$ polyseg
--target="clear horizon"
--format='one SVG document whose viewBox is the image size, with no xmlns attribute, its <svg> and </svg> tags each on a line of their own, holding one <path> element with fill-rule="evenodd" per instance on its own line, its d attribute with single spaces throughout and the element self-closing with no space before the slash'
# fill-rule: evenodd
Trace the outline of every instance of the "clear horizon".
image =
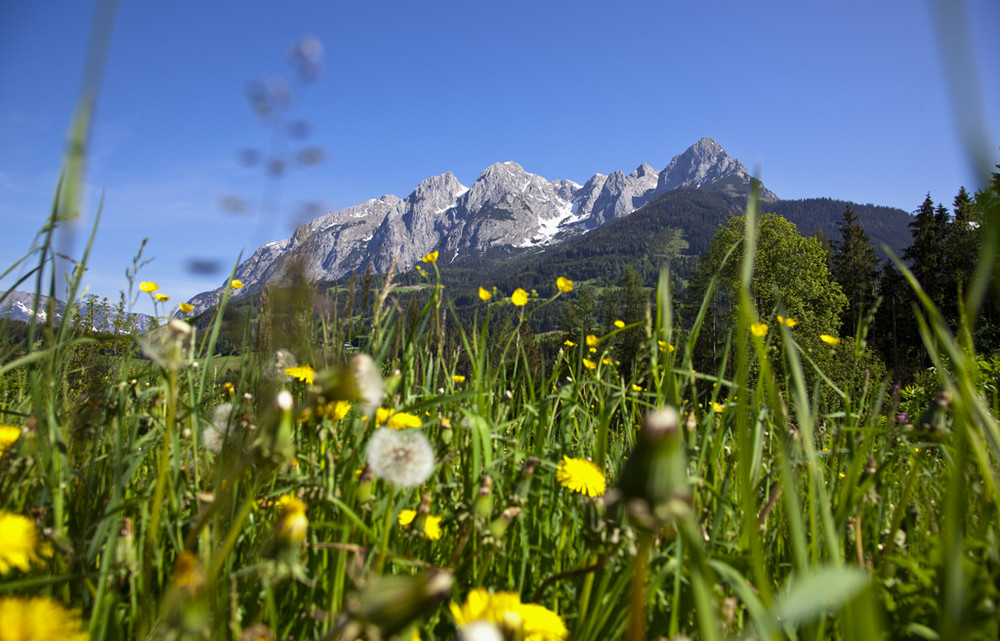
<svg viewBox="0 0 1000 641">
<path fill-rule="evenodd" d="M 233 3 L 122 4 L 118 7 L 93 128 L 86 207 L 76 243 L 82 245 L 103 191 L 106 202 L 86 282 L 92 292 L 115 300 L 126 285 L 124 273 L 144 236 L 150 238 L 139 280 L 156 280 L 174 304 L 218 285 L 224 275 L 199 276 L 186 269 L 192 259 L 216 261 L 227 273 L 242 250 L 244 259 L 265 242 L 288 237 L 296 223 L 388 193 L 404 197 L 424 178 L 450 171 L 467 187 L 489 164 L 511 160 L 546 178 L 584 183 L 593 173 L 630 172 L 645 161 L 658 170 L 702 137 L 712 137 L 781 198 L 827 197 L 915 210 L 927 194 L 948 206 L 962 185 L 973 191 L 979 186 L 960 136 L 969 112 L 954 114 L 932 6 L 896 0 L 871 6 L 863 1 L 811 7 L 788 1 L 762 7 L 727 1 L 707 7 L 645 6 L 641 13 L 594 2 L 511 3 L 475 6 L 454 2 L 423 6 L 395 2 L 335 7 L 317 2 L 249 9 Z M 81 78 L 96 2 L 3 4 L 0 8 L 0 206 L 9 239 L 0 251 L 3 271 L 24 253 L 49 211 Z M 323 74 L 307 86 L 292 85 L 291 118 L 309 122 L 309 138 L 287 143 L 286 152 L 315 145 L 324 149 L 323 163 L 290 171 L 277 192 L 269 191 L 261 169 L 241 165 L 240 151 L 272 144 L 245 97 L 247 82 L 291 74 L 283 54 L 307 35 L 323 43 Z M 1000 3 L 978 0 L 963 4 L 981 101 L 970 98 L 988 118 L 982 136 L 996 164 L 1000 126 L 1000 38 Z M 252 206 L 245 214 L 228 213 L 219 203 L 235 195 Z M 136 311 L 151 311 L 142 297 Z"/>
</svg>

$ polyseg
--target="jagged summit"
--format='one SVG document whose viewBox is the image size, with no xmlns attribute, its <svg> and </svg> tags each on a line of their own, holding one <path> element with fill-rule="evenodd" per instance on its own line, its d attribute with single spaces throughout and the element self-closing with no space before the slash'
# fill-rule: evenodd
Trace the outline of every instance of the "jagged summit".
<svg viewBox="0 0 1000 641">
<path fill-rule="evenodd" d="M 527 249 L 551 246 L 628 215 L 662 193 L 675 189 L 699 189 L 734 194 L 749 193 L 752 178 L 740 161 L 729 156 L 713 138 L 702 138 L 659 171 L 644 161 L 628 175 L 616 170 L 609 175 L 595 174 L 582 186 L 567 179 L 550 180 L 525 170 L 518 162 L 497 162 L 484 169 L 472 185 L 464 187 L 450 171 L 424 179 L 404 200 L 390 194 L 324 215 L 297 228 L 290 239 L 265 244 L 237 268 L 236 277 L 248 285 L 235 294 L 241 296 L 260 290 L 267 282 L 282 278 L 292 261 L 311 280 L 333 280 L 369 266 L 376 272 L 386 272 L 395 261 L 404 270 L 431 251 L 438 250 L 447 261 L 459 255 L 480 254 L 496 248 Z M 190 301 L 200 311 L 215 304 L 219 290 L 199 294 Z M 777 199 L 774 194 L 762 188 L 761 198 Z"/>
</svg>

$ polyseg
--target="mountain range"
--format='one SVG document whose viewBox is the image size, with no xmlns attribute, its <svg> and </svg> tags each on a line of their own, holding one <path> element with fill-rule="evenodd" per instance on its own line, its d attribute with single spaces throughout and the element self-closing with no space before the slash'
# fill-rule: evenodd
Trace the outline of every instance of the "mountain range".
<svg viewBox="0 0 1000 641">
<path fill-rule="evenodd" d="M 297 228 L 291 238 L 265 244 L 237 268 L 236 277 L 247 286 L 234 294 L 238 297 L 258 291 L 268 282 L 279 280 L 293 261 L 310 281 L 331 281 L 369 266 L 377 273 L 387 272 L 394 261 L 409 266 L 431 251 L 439 251 L 444 264 L 462 256 L 476 256 L 499 249 L 516 253 L 558 245 L 629 215 L 661 194 L 677 189 L 692 189 L 734 195 L 748 193 L 754 180 L 740 161 L 728 155 L 716 141 L 704 137 L 659 171 L 645 162 L 630 173 L 595 174 L 583 185 L 564 179 L 551 180 L 525 171 L 517 162 L 500 162 L 487 167 L 470 187 L 463 186 L 450 171 L 424 180 L 405 198 L 387 195 L 323 215 Z M 215 304 L 221 288 L 195 296 L 190 302 L 199 312 Z M 762 200 L 777 200 L 776 194 L 761 188 Z"/>
<path fill-rule="evenodd" d="M 38 297 L 38 312 L 34 313 L 35 303 L 35 294 L 12 290 L 0 304 L 0 320 L 5 317 L 15 321 L 30 322 L 33 315 L 40 324 L 46 322 L 48 314 L 49 297 L 43 295 Z M 89 316 L 92 323 L 91 331 L 99 332 L 116 332 L 115 321 L 118 315 L 117 307 L 89 297 L 77 302 L 77 319 L 84 319 Z M 143 333 L 151 326 L 152 316 L 140 313 L 131 313 L 131 329 L 137 333 Z M 52 311 L 55 323 L 59 324 L 64 316 L 66 306 L 64 302 L 58 299 L 52 299 Z"/>
<path fill-rule="evenodd" d="M 405 199 L 389 194 L 340 210 L 332 211 L 298 227 L 290 238 L 265 244 L 237 267 L 235 277 L 246 285 L 232 294 L 237 299 L 262 290 L 266 283 L 281 283 L 287 273 L 301 273 L 311 282 L 331 282 L 357 271 L 387 272 L 395 262 L 403 272 L 430 252 L 439 251 L 439 265 L 469 265 L 483 257 L 540 255 L 573 245 L 599 228 L 604 229 L 656 201 L 662 213 L 667 194 L 693 192 L 714 197 L 700 208 L 712 207 L 712 228 L 740 209 L 756 181 L 740 161 L 732 157 L 712 138 L 703 138 L 658 170 L 644 162 L 630 173 L 595 174 L 582 185 L 563 179 L 550 180 L 524 170 L 518 163 L 507 161 L 488 166 L 471 186 L 463 186 L 451 172 L 424 179 Z M 222 287 L 199 294 L 190 300 L 197 314 L 215 305 Z M 786 202 L 785 209 L 802 209 L 782 200 L 760 184 L 759 196 L 769 212 Z M 900 210 L 890 210 L 895 220 L 888 244 L 895 250 L 907 238 L 892 242 L 908 215 Z M 840 207 L 822 227 L 835 232 L 843 201 L 827 201 Z"/>
</svg>

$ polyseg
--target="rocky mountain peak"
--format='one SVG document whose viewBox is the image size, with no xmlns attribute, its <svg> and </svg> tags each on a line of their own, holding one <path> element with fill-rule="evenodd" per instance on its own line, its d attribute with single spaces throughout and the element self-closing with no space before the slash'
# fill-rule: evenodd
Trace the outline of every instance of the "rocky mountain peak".
<svg viewBox="0 0 1000 641">
<path fill-rule="evenodd" d="M 703 138 L 679 155 L 661 172 L 644 162 L 627 175 L 621 171 L 594 175 L 582 186 L 570 180 L 550 180 L 527 171 L 515 161 L 498 162 L 487 167 L 470 187 L 464 187 L 450 171 L 424 179 L 404 200 L 391 194 L 327 214 L 297 228 L 292 238 L 262 246 L 237 268 L 237 277 L 248 285 L 236 295 L 243 296 L 259 290 L 268 282 L 280 281 L 291 270 L 301 270 L 309 280 L 332 280 L 369 267 L 384 274 L 395 261 L 401 270 L 432 250 L 442 251 L 442 260 L 453 260 L 460 254 L 480 255 L 496 248 L 536 248 L 551 245 L 599 227 L 613 219 L 627 216 L 660 194 L 675 188 L 692 188 L 746 195 L 752 180 L 746 169 L 711 138 Z M 203 293 L 191 300 L 199 312 L 213 304 L 221 290 Z M 772 193 L 762 189 L 762 198 L 775 198 Z"/>
</svg>

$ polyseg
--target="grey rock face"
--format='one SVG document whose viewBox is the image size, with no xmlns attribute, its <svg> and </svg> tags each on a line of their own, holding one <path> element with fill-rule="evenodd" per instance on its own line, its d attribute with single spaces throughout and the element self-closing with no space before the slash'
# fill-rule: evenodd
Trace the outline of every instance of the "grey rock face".
<svg viewBox="0 0 1000 641">
<path fill-rule="evenodd" d="M 680 188 L 711 188 L 716 185 L 720 191 L 730 191 L 729 187 L 734 183 L 744 185 L 749 188 L 752 177 L 740 161 L 729 156 L 715 140 L 705 137 L 681 154 L 675 156 L 659 176 L 657 189 L 659 193 Z M 778 198 L 772 192 L 762 188 L 761 198 L 774 200 Z"/>
<path fill-rule="evenodd" d="M 389 194 L 339 211 L 330 212 L 297 228 L 290 239 L 265 244 L 239 267 L 235 276 L 247 285 L 234 293 L 234 298 L 258 291 L 268 282 L 278 282 L 292 271 L 302 272 L 309 280 L 332 280 L 369 266 L 377 273 L 387 272 L 395 260 L 400 269 L 408 269 L 430 251 L 441 251 L 440 260 L 448 261 L 465 254 L 479 254 L 496 247 L 526 248 L 547 246 L 589 231 L 640 208 L 661 193 L 678 188 L 696 188 L 735 192 L 750 185 L 750 175 L 739 161 L 728 156 L 714 140 L 705 137 L 659 171 L 644 162 L 629 175 L 617 171 L 608 176 L 596 173 L 582 186 L 568 180 L 549 180 L 528 172 L 515 162 L 496 163 L 484 170 L 470 188 L 463 187 L 451 172 L 424 179 L 405 200 Z M 215 304 L 221 289 L 200 294 L 190 301 L 199 312 Z M 775 196 L 762 189 L 763 198 Z"/>
</svg>

